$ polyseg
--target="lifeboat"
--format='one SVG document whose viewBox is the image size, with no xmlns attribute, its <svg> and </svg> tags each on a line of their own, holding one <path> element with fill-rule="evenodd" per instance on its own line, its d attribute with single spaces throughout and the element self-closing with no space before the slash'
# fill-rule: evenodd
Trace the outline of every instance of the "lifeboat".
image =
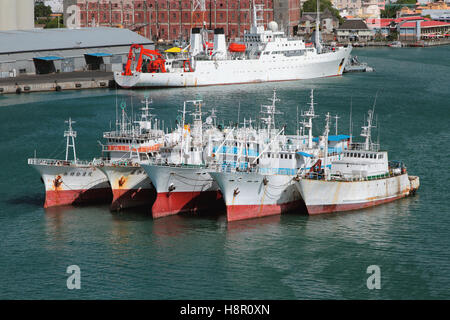
<svg viewBox="0 0 450 320">
<path fill-rule="evenodd" d="M 232 52 L 245 52 L 246 48 L 245 44 L 231 43 L 229 46 L 229 51 Z"/>
</svg>

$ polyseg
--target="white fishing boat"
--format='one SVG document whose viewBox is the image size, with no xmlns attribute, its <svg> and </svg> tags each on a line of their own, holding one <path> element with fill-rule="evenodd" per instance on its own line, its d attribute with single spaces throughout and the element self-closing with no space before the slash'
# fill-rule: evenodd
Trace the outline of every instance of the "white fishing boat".
<svg viewBox="0 0 450 320">
<path fill-rule="evenodd" d="M 379 144 L 371 141 L 371 130 L 373 126 L 373 110 L 368 111 L 367 124 L 362 127 L 361 136 L 366 140 L 361 143 L 350 142 L 348 149 L 343 153 L 343 157 L 337 160 L 324 159 L 325 163 L 322 169 L 316 169 L 299 175 L 296 186 L 302 197 L 307 209 L 308 215 L 333 212 L 353 210 L 374 206 L 414 194 L 419 187 L 419 178 L 415 176 L 409 176 L 404 163 L 388 161 L 388 151 L 379 151 Z"/>
<path fill-rule="evenodd" d="M 66 148 L 65 159 L 46 159 L 33 157 L 28 159 L 28 164 L 38 171 L 44 184 L 46 193 L 44 207 L 46 208 L 55 206 L 84 204 L 98 202 L 108 202 L 112 198 L 110 185 L 106 176 L 93 165 L 92 161 L 84 161 L 77 159 L 75 140 L 77 133 L 72 126 L 75 122 L 70 118 L 66 122 L 68 125 L 68 130 L 64 131 L 64 137 L 66 137 Z M 73 159 L 69 159 L 70 149 L 73 151 Z"/>
</svg>

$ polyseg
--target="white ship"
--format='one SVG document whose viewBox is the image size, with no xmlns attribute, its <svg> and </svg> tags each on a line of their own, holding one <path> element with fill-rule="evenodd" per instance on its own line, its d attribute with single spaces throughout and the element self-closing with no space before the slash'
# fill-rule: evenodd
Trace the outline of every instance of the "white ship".
<svg viewBox="0 0 450 320">
<path fill-rule="evenodd" d="M 284 128 L 280 130 L 275 130 L 275 103 L 277 99 L 274 91 L 271 105 L 263 106 L 265 117 L 261 119 L 266 124 L 266 128 L 259 130 L 257 134 L 257 141 L 256 156 L 248 162 L 250 166 L 243 170 L 240 164 L 224 168 L 210 174 L 218 184 L 223 195 L 227 211 L 227 221 L 233 221 L 279 214 L 284 212 L 303 209 L 304 205 L 300 194 L 295 186 L 298 171 L 308 169 L 314 165 L 314 159 L 320 157 L 320 147 L 332 150 L 331 157 L 338 159 L 345 148 L 347 136 L 342 136 L 335 140 L 332 148 L 328 148 L 322 139 L 317 143 L 313 144 L 312 129 L 312 119 L 316 117 L 314 110 L 313 90 L 311 93 L 310 109 L 304 113 L 303 129 L 308 131 L 308 135 L 299 134 L 295 135 L 284 135 Z M 246 154 L 254 150 L 246 148 L 247 142 L 241 139 L 237 143 L 244 146 Z"/>
<path fill-rule="evenodd" d="M 147 97 L 143 102 L 145 105 L 141 110 L 140 120 L 135 122 L 129 118 L 125 110 L 126 106 L 123 102 L 121 105 L 121 119 L 116 119 L 116 130 L 104 133 L 103 137 L 107 140 L 107 144 L 102 146 L 103 158 L 94 160 L 94 164 L 106 175 L 110 183 L 113 195 L 113 199 L 110 206 L 111 210 L 118 210 L 133 207 L 151 205 L 155 197 L 155 190 L 149 178 L 139 164 L 143 161 L 147 161 L 157 153 L 164 142 L 164 131 L 158 128 L 157 121 L 151 113 L 149 107 L 150 101 Z"/>
<path fill-rule="evenodd" d="M 208 167 L 208 163 L 216 160 L 213 148 L 222 142 L 226 133 L 222 132 L 216 127 L 214 113 L 203 124 L 202 117 L 202 100 L 184 102 L 182 117 L 179 122 L 178 130 L 180 138 L 179 143 L 161 147 L 158 157 L 149 163 L 141 163 L 156 189 L 156 199 L 152 207 L 152 217 L 157 218 L 184 212 L 193 212 L 208 209 L 215 210 L 223 207 L 223 201 L 217 185 L 210 176 L 209 173 L 212 169 Z M 186 103 L 193 103 L 196 109 L 193 113 L 193 122 L 192 127 L 185 123 Z"/>
<path fill-rule="evenodd" d="M 69 118 L 67 122 L 69 127 L 63 136 L 67 138 L 66 145 L 66 153 L 65 160 L 33 158 L 28 159 L 28 164 L 35 168 L 40 174 L 45 187 L 46 194 L 44 206 L 45 208 L 54 206 L 83 204 L 97 202 L 108 202 L 112 199 L 111 190 L 108 180 L 104 174 L 93 166 L 92 162 L 78 160 L 76 156 L 75 139 L 77 134 L 72 128 L 73 121 Z M 69 151 L 71 147 L 73 150 L 73 160 L 69 160 Z"/>
<path fill-rule="evenodd" d="M 231 43 L 227 48 L 223 28 L 215 29 L 213 46 L 208 41 L 208 30 L 197 28 L 191 29 L 189 51 L 187 55 L 182 52 L 178 58 L 169 58 L 165 57 L 157 51 L 145 49 L 138 45 L 133 45 L 130 49 L 127 66 L 123 72 L 114 72 L 114 78 L 117 84 L 124 88 L 145 87 L 176 87 L 216 85 L 309 79 L 342 75 L 351 51 L 352 47 L 325 47 L 320 44 L 318 32 L 315 41 L 315 46 L 297 38 L 289 38 L 279 31 L 276 22 L 270 22 L 266 31 L 263 25 L 262 19 L 257 12 L 257 6 L 253 5 L 252 25 L 250 31 L 244 34 L 243 43 Z M 140 48 L 140 53 L 133 51 Z M 144 62 L 144 56 L 149 58 Z M 316 30 L 319 30 L 317 21 Z"/>
<path fill-rule="evenodd" d="M 419 186 L 419 178 L 415 176 L 409 176 L 404 165 L 400 162 L 389 162 L 387 151 L 379 151 L 379 145 L 371 142 L 371 131 L 373 127 L 373 110 L 369 110 L 367 125 L 363 126 L 361 136 L 365 138 L 364 143 L 350 143 L 349 149 L 344 152 L 342 159 L 331 161 L 329 166 L 326 158 L 324 169 L 302 174 L 295 186 L 301 194 L 309 215 L 359 209 L 377 205 L 395 200 L 415 193 Z"/>
</svg>

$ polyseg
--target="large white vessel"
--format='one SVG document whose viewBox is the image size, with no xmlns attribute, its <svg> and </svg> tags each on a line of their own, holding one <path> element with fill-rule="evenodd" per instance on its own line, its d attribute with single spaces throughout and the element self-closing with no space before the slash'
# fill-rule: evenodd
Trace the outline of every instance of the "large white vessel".
<svg viewBox="0 0 450 320">
<path fill-rule="evenodd" d="M 55 159 L 29 158 L 27 163 L 39 172 L 45 187 L 46 194 L 44 206 L 45 208 L 54 206 L 83 204 L 97 202 L 107 202 L 112 198 L 110 185 L 107 178 L 100 170 L 96 169 L 91 161 L 79 161 L 76 156 L 75 139 L 77 135 L 71 126 L 74 122 L 69 117 L 68 124 L 68 130 L 63 133 L 67 139 L 66 144 L 66 155 L 64 160 L 60 159 Z M 73 148 L 73 160 L 69 160 L 69 150 Z"/>
<path fill-rule="evenodd" d="M 189 51 L 187 55 L 181 52 L 179 57 L 173 58 L 167 58 L 157 51 L 145 49 L 138 45 L 133 45 L 130 49 L 128 62 L 123 72 L 114 72 L 114 78 L 117 84 L 124 88 L 143 87 L 174 87 L 216 85 L 309 79 L 342 75 L 351 51 L 352 47 L 323 47 L 316 35 L 315 46 L 297 38 L 289 38 L 279 31 L 276 22 L 270 22 L 266 31 L 257 12 L 255 5 L 253 5 L 253 12 L 252 25 L 250 31 L 244 34 L 243 43 L 232 43 L 227 47 L 223 29 L 215 29 L 213 45 L 207 41 L 209 31 L 198 28 L 191 29 Z M 140 48 L 139 55 L 133 51 Z"/>
<path fill-rule="evenodd" d="M 323 168 L 302 174 L 296 183 L 296 187 L 301 194 L 309 215 L 359 209 L 377 205 L 395 200 L 415 193 L 419 186 L 419 178 L 415 176 L 409 176 L 403 163 L 395 161 L 388 162 L 388 152 L 379 150 L 379 145 L 371 142 L 371 128 L 373 128 L 373 110 L 369 110 L 367 125 L 363 126 L 361 136 L 365 138 L 364 143 L 350 143 L 342 158 L 338 160 L 333 160 L 325 159 L 325 164 Z"/>
</svg>

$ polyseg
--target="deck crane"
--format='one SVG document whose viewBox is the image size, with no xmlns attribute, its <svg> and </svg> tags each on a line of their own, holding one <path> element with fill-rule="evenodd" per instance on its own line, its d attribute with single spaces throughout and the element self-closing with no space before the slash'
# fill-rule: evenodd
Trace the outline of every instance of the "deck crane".
<svg viewBox="0 0 450 320">
<path fill-rule="evenodd" d="M 136 64 L 135 71 L 140 72 L 150 72 L 148 73 L 162 72 L 162 73 L 166 72 L 165 65 L 165 60 L 161 54 L 158 50 L 154 50 L 146 49 L 142 45 L 138 44 L 133 44 L 130 48 L 127 61 L 124 72 L 121 74 L 129 76 L 133 73 L 131 69 L 132 63 L 135 62 Z M 142 70 L 143 64 L 143 57 L 146 56 L 150 58 L 150 61 L 145 65 L 144 70 Z M 140 48 L 139 55 L 136 54 Z"/>
</svg>

